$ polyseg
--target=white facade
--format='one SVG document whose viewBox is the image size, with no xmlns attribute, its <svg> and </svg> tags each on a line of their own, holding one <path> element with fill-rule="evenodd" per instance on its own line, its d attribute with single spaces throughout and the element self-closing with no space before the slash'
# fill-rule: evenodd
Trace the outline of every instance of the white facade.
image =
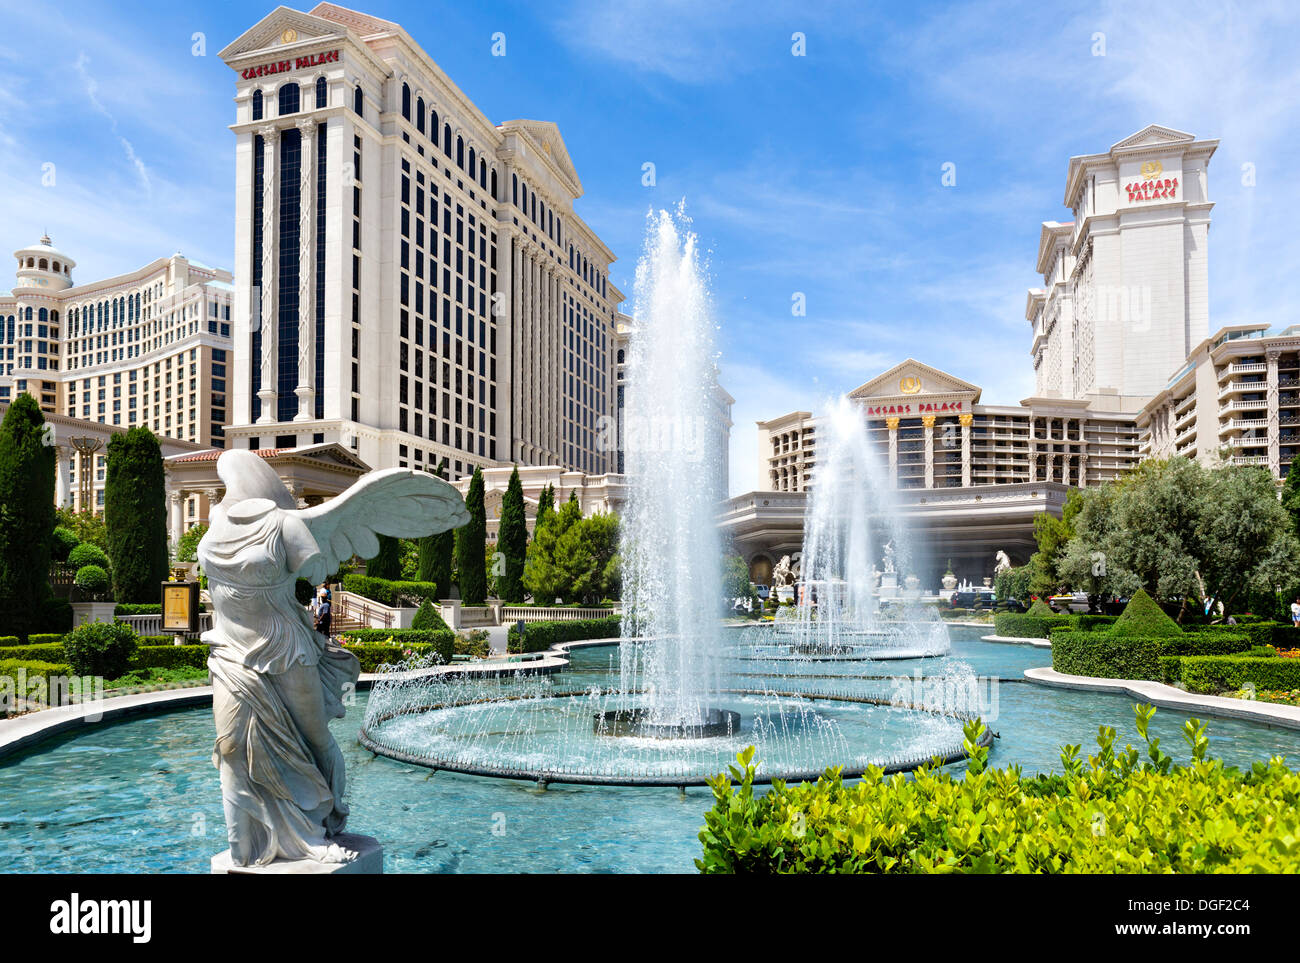
<svg viewBox="0 0 1300 963">
<path fill-rule="evenodd" d="M 49 419 L 58 414 L 61 425 L 94 423 L 110 429 L 102 433 L 79 428 L 80 437 L 104 436 L 139 425 L 162 437 L 168 453 L 210 446 L 223 447 L 231 346 L 232 275 L 227 271 L 193 262 L 179 254 L 158 259 L 133 272 L 89 283 L 74 283 L 75 262 L 45 238 L 15 252 L 17 272 L 12 294 L 0 293 L 0 403 L 8 403 L 24 391 L 36 399 Z M 79 486 L 67 484 L 69 477 L 79 477 L 79 454 L 62 442 L 58 447 L 60 504 L 82 509 L 101 509 L 106 458 L 102 450 L 92 456 L 93 504 L 81 505 Z M 199 508 L 192 502 L 183 509 L 192 514 Z"/>
<path fill-rule="evenodd" d="M 1208 163 L 1219 143 L 1153 124 L 1112 146 L 1106 153 L 1074 157 L 1070 159 L 1064 203 L 1074 214 L 1071 223 L 1047 221 L 1042 226 L 1036 266 L 1044 285 L 1029 292 L 1026 315 L 1034 333 L 1031 348 L 1038 396 L 1083 399 L 1096 395 L 1118 395 L 1120 406 L 1132 411 L 1164 388 L 1169 376 L 1209 333 L 1207 241 L 1212 203 L 1208 198 Z"/>
<path fill-rule="evenodd" d="M 572 209 L 583 189 L 555 124 L 525 119 L 493 124 L 400 26 L 324 2 L 307 14 L 279 7 L 220 53 L 235 71 L 236 211 L 235 384 L 232 447 L 278 447 L 339 441 L 376 469 L 400 465 L 430 469 L 445 457 L 455 479 L 479 466 L 552 464 L 594 475 L 614 470 L 615 451 L 601 441 L 601 419 L 615 416 L 614 319 L 623 295 L 607 280 L 613 254 Z"/>
</svg>

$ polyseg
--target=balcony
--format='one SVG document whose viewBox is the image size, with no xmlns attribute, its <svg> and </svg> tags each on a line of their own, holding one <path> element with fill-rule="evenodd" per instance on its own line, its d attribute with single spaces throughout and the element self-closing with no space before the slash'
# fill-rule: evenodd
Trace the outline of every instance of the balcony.
<svg viewBox="0 0 1300 963">
<path fill-rule="evenodd" d="M 1268 405 L 1267 400 L 1262 399 L 1250 400 L 1236 399 L 1227 403 L 1220 408 L 1218 414 L 1220 418 L 1226 417 L 1234 411 L 1245 410 L 1257 410 L 1266 409 Z"/>
<path fill-rule="evenodd" d="M 1234 466 L 1245 465 L 1268 465 L 1268 455 L 1234 455 L 1229 458 L 1229 463 Z"/>
<path fill-rule="evenodd" d="M 1266 429 L 1268 423 L 1266 418 L 1232 418 L 1220 424 L 1219 433 L 1220 437 L 1233 432 L 1256 429 Z"/>
<path fill-rule="evenodd" d="M 1266 373 L 1268 365 L 1264 362 L 1247 362 L 1245 363 L 1236 363 L 1226 366 L 1220 373 L 1220 379 L 1226 375 Z"/>
<path fill-rule="evenodd" d="M 1246 392 L 1261 392 L 1267 390 L 1267 384 L 1263 381 L 1244 381 L 1232 380 L 1220 386 L 1218 397 L 1220 401 L 1231 395 Z"/>
</svg>

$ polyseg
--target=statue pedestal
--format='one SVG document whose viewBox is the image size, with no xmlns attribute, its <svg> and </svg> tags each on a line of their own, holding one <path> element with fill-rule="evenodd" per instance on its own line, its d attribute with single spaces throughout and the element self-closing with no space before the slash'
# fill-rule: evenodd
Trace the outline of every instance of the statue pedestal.
<svg viewBox="0 0 1300 963">
<path fill-rule="evenodd" d="M 354 874 L 377 875 L 383 872 L 382 846 L 375 838 L 358 834 L 342 833 L 329 839 L 341 847 L 358 852 L 352 861 L 337 863 L 325 863 L 310 859 L 290 860 L 278 859 L 264 866 L 236 866 L 231 862 L 230 851 L 226 850 L 212 857 L 211 874 L 254 875 L 272 875 L 295 874 L 317 875 L 322 874 Z"/>
<path fill-rule="evenodd" d="M 899 594 L 898 577 L 897 573 L 884 573 L 881 578 L 879 590 L 879 597 L 884 598 L 896 598 Z"/>
</svg>

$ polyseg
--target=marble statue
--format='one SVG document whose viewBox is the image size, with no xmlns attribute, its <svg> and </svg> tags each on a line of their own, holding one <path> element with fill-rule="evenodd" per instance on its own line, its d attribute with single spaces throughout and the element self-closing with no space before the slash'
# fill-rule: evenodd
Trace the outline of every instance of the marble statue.
<svg viewBox="0 0 1300 963">
<path fill-rule="evenodd" d="M 891 540 L 884 547 L 883 554 L 884 574 L 895 574 L 895 551 Z"/>
<path fill-rule="evenodd" d="M 354 686 L 360 670 L 356 657 L 314 630 L 312 620 L 294 594 L 298 577 L 318 585 L 350 556 L 372 557 L 378 552 L 378 535 L 423 537 L 463 525 L 470 519 L 459 494 L 447 481 L 405 468 L 371 472 L 331 501 L 301 510 L 273 469 L 248 450 L 229 450 L 220 456 L 216 470 L 225 487 L 224 499 L 210 511 L 210 527 L 196 549 L 212 598 L 213 625 L 201 638 L 209 646 L 216 731 L 214 762 L 219 771 L 232 864 L 263 867 L 278 859 L 346 863 L 357 854 L 331 840 L 344 831 L 348 810 L 344 801 L 345 771 L 343 756 L 328 727 L 328 720 L 344 715 L 343 694 Z"/>
<path fill-rule="evenodd" d="M 1013 567 L 1010 559 L 1007 553 L 1000 549 L 996 554 L 995 558 L 996 562 L 994 571 L 995 575 Z"/>
<path fill-rule="evenodd" d="M 794 585 L 794 578 L 791 566 L 791 560 L 789 555 L 782 557 L 773 570 L 772 577 L 773 587 L 779 587 Z"/>
</svg>

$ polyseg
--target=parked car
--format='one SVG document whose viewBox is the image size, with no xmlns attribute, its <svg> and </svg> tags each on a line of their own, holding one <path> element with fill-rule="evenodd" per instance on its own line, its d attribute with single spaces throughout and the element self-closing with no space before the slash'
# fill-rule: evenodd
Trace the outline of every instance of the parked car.
<svg viewBox="0 0 1300 963">
<path fill-rule="evenodd" d="M 1055 611 L 1062 613 L 1087 613 L 1090 609 L 1090 603 L 1087 593 L 1078 592 L 1074 593 L 1052 596 L 1047 600 L 1050 607 Z"/>
</svg>

